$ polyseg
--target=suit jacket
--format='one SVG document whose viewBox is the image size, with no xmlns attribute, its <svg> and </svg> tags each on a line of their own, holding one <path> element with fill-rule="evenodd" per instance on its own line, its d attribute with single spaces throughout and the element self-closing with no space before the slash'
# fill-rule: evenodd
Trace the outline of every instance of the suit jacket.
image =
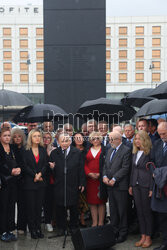
<svg viewBox="0 0 167 250">
<path fill-rule="evenodd" d="M 130 186 L 134 187 L 138 181 L 138 185 L 145 188 L 149 188 L 149 190 L 152 190 L 153 186 L 153 180 L 151 171 L 147 170 L 146 167 L 146 163 L 150 161 L 150 153 L 149 155 L 145 155 L 143 152 L 137 163 L 137 165 L 135 164 L 136 160 L 137 154 L 133 154 L 132 159 L 132 167 L 130 181 Z"/>
<path fill-rule="evenodd" d="M 155 164 L 156 168 L 164 167 L 167 166 L 167 151 L 165 155 L 163 155 L 163 141 L 160 139 L 156 141 L 155 140 L 152 151 L 151 152 L 151 159 Z M 167 213 L 167 197 L 164 196 L 164 199 L 157 199 L 156 195 L 157 191 L 157 188 L 155 184 L 153 188 L 153 193 L 151 203 L 151 207 L 153 211 L 156 211 L 162 213 Z"/>
<path fill-rule="evenodd" d="M 112 153 L 113 149 L 114 148 L 110 148 L 107 153 L 106 157 L 105 164 L 103 172 L 103 176 L 105 176 L 105 175 L 110 179 L 112 179 L 114 177 L 116 179 L 116 183 L 114 184 L 114 188 L 116 188 L 120 190 L 127 190 L 128 188 L 129 177 L 129 173 L 131 162 L 131 151 L 128 147 L 123 144 L 122 143 L 111 162 L 110 161 L 110 157 Z"/>
<path fill-rule="evenodd" d="M 69 154 L 67 155 L 66 160 L 61 148 L 57 148 L 51 152 L 50 159 L 51 162 L 55 162 L 55 166 L 53 170 L 53 172 L 55 179 L 54 185 L 55 187 L 54 196 L 55 194 L 55 201 L 57 205 L 62 206 L 64 205 L 64 197 L 65 173 L 64 175 L 65 161 L 66 161 L 67 172 L 66 177 L 66 198 L 67 206 L 77 205 L 78 201 L 79 190 L 79 186 L 85 186 L 85 182 L 84 163 L 82 153 L 76 148 L 71 145 L 70 148 Z"/>
<path fill-rule="evenodd" d="M 24 150 L 24 167 L 23 165 L 24 173 L 24 189 L 29 190 L 36 190 L 36 189 L 45 187 L 46 183 L 45 178 L 45 174 L 48 166 L 47 155 L 46 149 L 40 146 L 39 147 L 39 160 L 37 164 L 32 150 L 33 149 L 28 150 Z M 34 182 L 34 180 L 36 173 L 38 173 L 41 172 L 42 174 L 43 181 L 41 182 Z"/>
</svg>

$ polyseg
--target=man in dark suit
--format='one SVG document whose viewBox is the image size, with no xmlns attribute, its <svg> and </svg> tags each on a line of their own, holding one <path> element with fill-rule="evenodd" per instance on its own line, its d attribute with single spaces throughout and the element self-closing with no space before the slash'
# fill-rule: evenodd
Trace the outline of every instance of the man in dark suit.
<svg viewBox="0 0 167 250">
<path fill-rule="evenodd" d="M 156 195 L 156 188 L 154 187 L 153 191 L 152 200 L 151 204 L 152 210 L 158 212 L 159 216 L 160 229 L 162 233 L 162 244 L 160 247 L 153 249 L 156 250 L 167 250 L 167 197 L 165 194 L 163 189 L 161 190 L 161 194 L 163 198 L 158 198 Z M 152 160 L 155 164 L 156 168 L 161 168 L 167 166 L 167 122 L 161 122 L 158 126 L 158 130 L 157 130 L 160 137 L 160 139 L 156 141 L 155 141 L 152 152 Z"/>
<path fill-rule="evenodd" d="M 158 123 L 156 119 L 149 119 L 148 121 L 149 127 L 148 125 L 149 135 L 152 142 L 153 145 L 154 143 L 154 142 L 160 138 L 159 133 L 158 135 L 157 129 Z"/>
<path fill-rule="evenodd" d="M 51 152 L 50 159 L 50 166 L 53 170 L 53 173 L 55 177 L 54 188 L 54 195 L 56 206 L 56 222 L 58 229 L 58 236 L 63 235 L 66 229 L 67 224 L 66 217 L 66 208 L 70 209 L 70 229 L 72 230 L 78 227 L 78 199 L 79 193 L 84 191 L 85 182 L 85 178 L 84 167 L 82 159 L 81 152 L 76 148 L 71 145 L 71 137 L 67 134 L 61 133 L 58 138 L 59 147 Z M 66 198 L 65 195 L 65 176 L 66 178 Z"/>
<path fill-rule="evenodd" d="M 127 221 L 127 211 L 128 189 L 129 171 L 131 163 L 131 150 L 126 146 L 122 142 L 122 137 L 120 133 L 116 132 L 111 132 L 109 135 L 109 139 L 111 146 L 107 153 L 103 174 L 103 181 L 107 186 L 109 199 L 110 211 L 110 215 L 111 223 L 114 229 L 115 233 L 117 237 L 116 242 L 118 243 L 122 242 L 126 240 L 128 228 Z"/>
</svg>

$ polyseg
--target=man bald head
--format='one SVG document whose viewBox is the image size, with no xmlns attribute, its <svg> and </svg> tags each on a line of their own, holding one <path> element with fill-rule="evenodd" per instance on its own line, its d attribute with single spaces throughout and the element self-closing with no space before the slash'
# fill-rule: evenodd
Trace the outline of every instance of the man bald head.
<svg viewBox="0 0 167 250">
<path fill-rule="evenodd" d="M 121 126 L 117 126 L 113 127 L 112 133 L 113 132 L 117 132 L 122 135 L 123 133 Z"/>
<path fill-rule="evenodd" d="M 157 130 L 159 135 L 163 142 L 167 142 L 167 122 L 162 122 L 158 125 L 158 129 Z"/>
<path fill-rule="evenodd" d="M 115 131 L 117 132 L 113 132 L 109 133 L 109 140 L 112 148 L 117 148 L 122 142 L 122 136 L 119 132 Z"/>
</svg>

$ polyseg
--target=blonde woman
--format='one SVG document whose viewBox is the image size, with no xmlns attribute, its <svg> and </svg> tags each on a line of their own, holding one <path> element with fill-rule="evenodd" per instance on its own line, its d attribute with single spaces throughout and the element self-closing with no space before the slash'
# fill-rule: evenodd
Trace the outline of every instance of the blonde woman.
<svg viewBox="0 0 167 250">
<path fill-rule="evenodd" d="M 139 223 L 141 233 L 141 237 L 140 241 L 136 242 L 134 246 L 139 247 L 145 248 L 150 247 L 152 243 L 151 239 L 152 229 L 152 215 L 150 201 L 152 195 L 153 181 L 152 175 L 150 171 L 146 169 L 146 165 L 150 160 L 150 152 L 152 145 L 150 138 L 147 132 L 146 132 L 142 130 L 136 133 L 133 143 L 133 148 L 132 169 L 130 183 L 129 193 L 134 196 L 135 204 L 136 204 L 137 212 Z"/>
<path fill-rule="evenodd" d="M 90 206 L 90 208 L 92 219 L 92 227 L 96 226 L 100 226 L 104 224 L 105 208 L 105 204 L 106 200 L 100 198 L 102 194 L 101 193 L 101 188 L 103 184 L 102 181 L 102 176 L 104 161 L 104 149 L 101 143 L 103 139 L 100 132 L 92 132 L 89 137 L 90 142 L 92 145 L 86 155 L 85 166 L 85 172 L 87 179 L 86 193 L 87 201 Z"/>
<path fill-rule="evenodd" d="M 29 229 L 31 233 L 31 238 L 35 239 L 39 238 L 43 238 L 44 236 L 41 231 L 41 212 L 44 198 L 45 190 L 45 174 L 47 166 L 47 155 L 46 151 L 43 146 L 43 141 L 41 133 L 38 129 L 34 129 L 29 132 L 26 149 L 24 155 L 24 185 L 26 196 L 27 207 L 28 223 Z"/>
</svg>

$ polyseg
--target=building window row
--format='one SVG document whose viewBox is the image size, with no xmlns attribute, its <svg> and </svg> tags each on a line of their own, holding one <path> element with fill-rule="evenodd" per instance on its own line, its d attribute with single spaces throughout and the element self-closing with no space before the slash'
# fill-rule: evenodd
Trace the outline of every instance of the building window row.
<svg viewBox="0 0 167 250">
<path fill-rule="evenodd" d="M 126 73 L 119 73 L 119 80 L 120 84 L 122 82 L 127 82 L 128 80 L 128 74 Z M 152 82 L 160 82 L 161 80 L 161 73 L 152 73 Z M 135 81 L 138 82 L 144 82 L 144 73 L 136 73 L 135 76 Z M 112 74 L 108 73 L 106 75 L 106 82 L 111 82 L 111 75 Z"/>
<path fill-rule="evenodd" d="M 3 36 L 11 36 L 12 34 L 12 28 L 6 28 L 8 27 L 4 28 L 3 29 Z M 28 36 L 28 30 L 29 32 L 28 28 L 19 28 L 19 35 L 22 36 Z M 36 28 L 36 36 L 43 36 L 43 28 Z"/>
<path fill-rule="evenodd" d="M 12 52 L 10 51 L 4 51 L 3 54 L 3 59 L 6 60 L 12 60 Z M 28 56 L 28 51 L 20 51 L 20 60 L 27 60 Z M 42 51 L 36 51 L 36 59 L 39 60 L 43 60 L 44 58 L 44 52 Z"/>
<path fill-rule="evenodd" d="M 160 47 L 161 45 L 161 39 L 159 38 L 152 38 L 152 47 Z M 135 41 L 135 46 L 138 47 L 144 47 L 144 38 L 136 38 Z M 122 39 L 124 38 L 120 38 L 119 41 L 119 47 L 128 47 L 128 40 L 126 38 Z M 109 48 L 111 47 L 111 39 L 106 39 L 106 47 Z M 43 40 L 38 40 L 41 41 Z"/>
<path fill-rule="evenodd" d="M 138 36 L 143 36 L 144 34 L 144 26 L 136 26 L 135 29 L 135 34 Z M 161 35 L 161 26 L 152 26 L 152 35 Z M 128 35 L 128 27 L 124 26 L 126 27 L 119 27 L 119 34 L 120 36 L 124 36 Z M 111 35 L 111 27 L 106 27 L 106 35 L 109 36 Z"/>
<path fill-rule="evenodd" d="M 138 59 L 144 59 L 144 50 L 135 50 L 135 58 Z M 126 50 L 119 50 L 119 59 L 127 59 L 128 57 L 128 51 Z M 161 58 L 161 50 L 152 50 L 152 56 L 153 60 L 155 57 L 155 59 L 157 58 Z M 109 59 L 107 60 L 111 59 L 111 52 L 110 50 L 106 50 L 106 59 Z"/>
<path fill-rule="evenodd" d="M 4 39 L 3 42 L 3 48 L 12 48 L 12 40 L 8 39 Z M 22 48 L 28 48 L 28 39 L 21 39 L 19 42 L 19 47 Z M 43 48 L 44 44 L 44 43 L 43 39 L 37 39 L 36 42 L 36 48 Z"/>
<path fill-rule="evenodd" d="M 144 70 L 144 61 L 136 61 L 135 64 L 135 68 L 137 71 L 141 71 Z M 154 70 L 160 70 L 161 68 L 161 62 L 159 61 L 152 61 L 153 68 L 151 69 Z M 128 66 L 128 62 L 119 62 L 119 70 L 127 70 Z M 111 64 L 110 62 L 106 62 L 106 70 L 109 71 L 111 70 Z"/>
<path fill-rule="evenodd" d="M 28 83 L 29 81 L 29 75 L 27 74 L 20 74 L 20 82 L 23 83 Z M 4 74 L 3 77 L 4 82 L 7 83 L 12 83 L 12 74 Z M 37 73 L 36 78 L 37 83 L 43 83 L 44 81 L 44 74 L 38 74 Z"/>
<path fill-rule="evenodd" d="M 12 71 L 12 63 L 8 62 L 9 63 L 3 63 L 3 70 L 6 71 Z M 36 70 L 39 71 L 43 71 L 44 69 L 44 63 L 37 62 L 36 65 Z M 27 63 L 20 63 L 20 71 L 28 71 L 28 67 Z"/>
</svg>

